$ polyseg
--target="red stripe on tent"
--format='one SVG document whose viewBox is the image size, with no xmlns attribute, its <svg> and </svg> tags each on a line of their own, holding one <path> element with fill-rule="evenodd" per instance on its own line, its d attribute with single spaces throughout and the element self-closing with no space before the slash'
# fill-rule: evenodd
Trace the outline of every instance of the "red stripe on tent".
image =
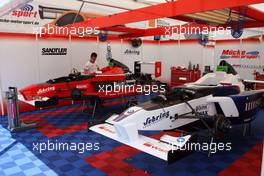
<svg viewBox="0 0 264 176">
<path fill-rule="evenodd" d="M 10 33 L 0 32 L 0 38 L 4 38 L 8 39 L 12 38 L 19 39 L 36 39 L 36 35 L 34 34 L 16 33 Z M 144 43 L 155 44 L 174 44 L 179 42 L 180 41 L 182 43 L 193 43 L 198 41 L 196 40 L 173 40 L 161 41 L 147 40 L 143 40 Z M 71 39 L 74 40 L 84 40 L 97 41 L 97 37 L 89 36 L 81 37 L 75 36 L 71 36 Z M 224 40 L 215 40 L 215 41 L 217 44 L 222 43 L 239 43 L 240 41 L 240 39 L 228 39 Z M 50 35 L 48 36 L 43 36 L 42 40 L 47 39 L 69 39 L 68 37 L 66 38 L 63 36 Z M 242 39 L 243 42 L 260 42 L 260 39 L 262 38 L 263 42 L 264 40 L 264 36 L 263 36 L 259 39 L 255 38 L 252 38 Z M 122 40 L 118 37 L 114 36 L 109 36 L 109 40 L 112 41 L 116 41 L 120 42 Z M 127 39 L 126 39 L 122 41 L 124 42 L 128 42 L 131 40 Z"/>
<path fill-rule="evenodd" d="M 247 38 L 245 39 L 233 39 L 221 40 L 217 40 L 216 41 L 215 40 L 216 44 L 220 44 L 235 43 L 240 43 L 242 40 L 242 43 L 260 43 L 260 39 L 256 38 Z"/>
<path fill-rule="evenodd" d="M 204 48 L 215 48 L 215 46 L 213 45 L 208 45 L 204 46 Z"/>
<path fill-rule="evenodd" d="M 7 38 L 6 39 L 12 38 L 21 39 L 36 39 L 36 35 L 34 34 L 18 33 L 14 33 L 0 32 L 0 38 L 5 38 L 3 39 Z"/>
<path fill-rule="evenodd" d="M 222 0 L 217 3 L 217 2 L 209 0 L 195 0 L 195 4 L 193 0 L 177 0 L 179 1 L 174 1 L 145 7 L 112 15 L 100 17 L 71 25 L 69 27 L 73 26 L 78 27 L 97 27 L 102 28 L 125 24 L 142 21 L 161 18 L 166 17 L 171 17 L 200 12 L 228 8 L 243 6 L 260 3 L 263 3 L 263 0 L 238 0 L 234 1 L 226 0 Z"/>
<path fill-rule="evenodd" d="M 179 44 L 177 43 L 182 44 L 197 43 L 198 43 L 198 40 L 196 39 L 187 39 L 185 40 L 174 40 L 160 41 L 161 44 Z"/>
</svg>

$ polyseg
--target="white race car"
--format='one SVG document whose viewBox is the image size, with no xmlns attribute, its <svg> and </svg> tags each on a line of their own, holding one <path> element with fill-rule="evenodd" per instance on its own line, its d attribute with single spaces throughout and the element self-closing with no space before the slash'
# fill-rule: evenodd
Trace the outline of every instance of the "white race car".
<svg viewBox="0 0 264 176">
<path fill-rule="evenodd" d="M 264 91 L 246 91 L 243 83 L 239 76 L 240 75 L 229 74 L 222 72 L 217 72 L 215 73 L 210 73 L 193 83 L 178 87 L 176 87 L 168 93 L 159 96 L 147 102 L 131 107 L 119 115 L 114 115 L 107 119 L 106 123 L 97 125 L 90 127 L 90 130 L 101 134 L 105 136 L 125 144 L 169 162 L 174 158 L 173 155 L 189 141 L 190 141 L 193 135 L 186 135 L 177 137 L 165 134 L 158 139 L 151 138 L 140 134 L 141 131 L 158 131 L 171 130 L 202 119 L 197 117 L 216 118 L 214 119 L 221 118 L 224 128 L 229 128 L 229 123 L 247 123 L 254 119 L 254 117 L 263 99 Z"/>
</svg>

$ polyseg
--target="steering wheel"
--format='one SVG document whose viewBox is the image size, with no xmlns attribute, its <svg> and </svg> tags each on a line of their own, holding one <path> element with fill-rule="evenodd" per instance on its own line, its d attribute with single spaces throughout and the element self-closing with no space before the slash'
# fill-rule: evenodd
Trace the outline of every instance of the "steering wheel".
<svg viewBox="0 0 264 176">
<path fill-rule="evenodd" d="M 74 67 L 71 71 L 71 74 L 70 72 L 69 77 L 76 78 L 80 76 L 82 74 L 75 68 Z"/>
<path fill-rule="evenodd" d="M 80 74 L 79 73 L 79 71 L 75 68 L 74 67 L 71 71 L 71 74 L 76 75 Z"/>
<path fill-rule="evenodd" d="M 182 99 L 187 99 L 191 98 L 195 95 L 195 91 L 190 90 L 186 89 L 182 89 L 181 91 L 183 94 L 182 95 Z"/>
</svg>

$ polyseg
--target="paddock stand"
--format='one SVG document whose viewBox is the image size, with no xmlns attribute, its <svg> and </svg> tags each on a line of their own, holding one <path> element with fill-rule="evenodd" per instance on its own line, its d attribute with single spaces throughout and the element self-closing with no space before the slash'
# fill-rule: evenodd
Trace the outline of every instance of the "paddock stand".
<svg viewBox="0 0 264 176">
<path fill-rule="evenodd" d="M 18 100 L 18 95 L 17 88 L 15 87 L 9 87 L 9 91 L 6 92 L 6 94 L 5 98 L 7 103 L 8 119 L 8 129 L 12 132 L 18 132 L 27 130 L 33 128 L 37 126 L 37 123 L 26 124 L 26 123 L 21 122 L 19 113 Z"/>
<path fill-rule="evenodd" d="M 101 122 L 105 120 L 100 119 L 96 119 L 96 113 L 98 108 L 101 107 L 103 102 L 99 99 L 95 97 L 91 97 L 90 100 L 90 104 L 92 108 L 91 111 L 92 109 L 91 113 L 91 117 L 88 119 L 87 124 L 87 131 L 90 132 L 89 127 L 90 129 L 90 126 L 101 123 Z M 88 112 L 89 107 L 87 107 L 87 109 L 82 112 L 88 111 L 86 112 Z"/>
</svg>

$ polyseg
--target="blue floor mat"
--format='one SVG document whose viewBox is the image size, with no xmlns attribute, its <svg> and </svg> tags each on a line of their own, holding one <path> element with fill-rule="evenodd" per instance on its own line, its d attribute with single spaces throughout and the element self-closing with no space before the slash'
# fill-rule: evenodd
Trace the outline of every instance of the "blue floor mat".
<svg viewBox="0 0 264 176">
<path fill-rule="evenodd" d="M 119 143 L 96 133 L 83 130 L 51 138 L 49 138 L 41 133 L 36 129 L 32 129 L 24 132 L 11 134 L 7 129 L 7 117 L 0 117 L 0 175 L 58 175 L 107 175 L 107 174 L 89 164 L 85 160 L 86 158 L 115 148 L 123 145 Z M 125 162 L 137 169 L 140 169 L 151 175 L 161 176 L 168 175 L 178 175 L 182 176 L 189 175 L 215 175 L 227 167 L 262 140 L 264 136 L 264 111 L 260 111 L 257 118 L 252 125 L 252 136 L 242 137 L 242 130 L 241 126 L 234 127 L 229 135 L 224 138 L 224 142 L 232 142 L 232 150 L 213 154 L 209 158 L 206 153 L 196 152 L 174 163 L 169 165 L 165 162 L 148 154 L 141 152 L 125 160 Z M 34 144 L 39 143 L 48 143 L 46 142 L 63 143 L 92 143 L 90 144 L 100 143 L 100 150 L 87 151 L 75 151 L 71 150 L 47 151 L 40 152 L 34 149 Z M 87 122 L 88 115 L 79 110 L 73 112 L 65 113 L 61 113 L 55 116 L 49 115 L 43 117 L 46 121 L 55 126 L 62 128 Z M 23 114 L 23 116 L 32 115 L 39 115 L 46 112 L 52 112 L 58 110 L 66 110 L 73 107 L 78 107 L 79 105 L 63 107 L 49 110 L 45 110 Z M 97 117 L 103 117 L 108 113 L 114 111 L 118 111 L 119 107 L 112 107 L 97 114 Z"/>
</svg>

